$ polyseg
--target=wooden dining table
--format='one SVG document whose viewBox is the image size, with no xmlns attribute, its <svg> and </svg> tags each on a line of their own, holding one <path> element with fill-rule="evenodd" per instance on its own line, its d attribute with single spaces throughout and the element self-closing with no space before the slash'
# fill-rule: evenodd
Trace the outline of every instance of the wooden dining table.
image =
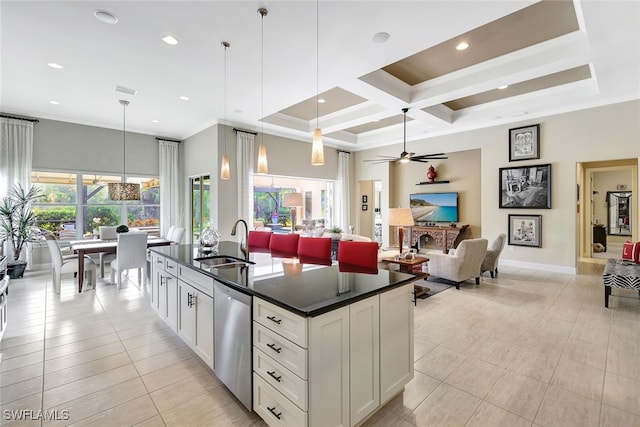
<svg viewBox="0 0 640 427">
<path fill-rule="evenodd" d="M 97 253 L 117 253 L 117 240 L 112 240 L 108 241 L 104 240 L 84 240 L 82 241 L 73 241 L 70 247 L 72 251 L 78 255 L 78 291 L 81 292 L 84 278 L 84 256 L 88 254 Z M 173 242 L 164 238 L 149 237 L 147 243 L 147 247 L 164 246 L 172 244 Z"/>
</svg>

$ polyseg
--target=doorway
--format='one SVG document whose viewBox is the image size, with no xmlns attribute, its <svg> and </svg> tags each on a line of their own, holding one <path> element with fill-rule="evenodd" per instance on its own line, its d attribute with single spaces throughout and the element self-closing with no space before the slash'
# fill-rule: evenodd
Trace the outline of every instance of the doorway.
<svg viewBox="0 0 640 427">
<path fill-rule="evenodd" d="M 610 161 L 577 163 L 578 199 L 577 203 L 578 247 L 577 253 L 579 262 L 585 262 L 603 264 L 610 258 L 620 258 L 623 244 L 627 239 L 637 240 L 637 228 L 638 222 L 637 203 L 638 159 L 623 159 Z"/>
</svg>

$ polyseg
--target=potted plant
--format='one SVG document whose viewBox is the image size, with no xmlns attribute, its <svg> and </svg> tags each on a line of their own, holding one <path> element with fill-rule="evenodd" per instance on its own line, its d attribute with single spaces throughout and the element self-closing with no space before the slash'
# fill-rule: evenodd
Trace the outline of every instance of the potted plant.
<svg viewBox="0 0 640 427">
<path fill-rule="evenodd" d="M 335 226 L 334 227 L 330 229 L 330 231 L 332 234 L 332 239 L 337 240 L 341 239 L 341 235 L 342 231 L 341 227 Z"/>
<path fill-rule="evenodd" d="M 20 260 L 21 253 L 27 242 L 34 241 L 38 230 L 36 226 L 37 218 L 32 208 L 32 203 L 43 196 L 39 187 L 31 186 L 27 191 L 20 184 L 16 184 L 2 200 L 0 203 L 0 240 L 9 242 L 13 257 L 8 263 L 8 272 L 11 279 L 22 277 L 27 264 L 25 261 Z"/>
</svg>

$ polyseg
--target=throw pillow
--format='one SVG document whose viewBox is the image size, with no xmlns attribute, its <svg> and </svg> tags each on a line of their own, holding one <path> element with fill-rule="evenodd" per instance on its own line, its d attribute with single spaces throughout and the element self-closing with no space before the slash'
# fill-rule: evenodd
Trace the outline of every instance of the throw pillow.
<svg viewBox="0 0 640 427">
<path fill-rule="evenodd" d="M 626 241 L 623 245 L 622 259 L 632 261 L 636 263 L 640 263 L 640 242 L 636 242 Z"/>
</svg>

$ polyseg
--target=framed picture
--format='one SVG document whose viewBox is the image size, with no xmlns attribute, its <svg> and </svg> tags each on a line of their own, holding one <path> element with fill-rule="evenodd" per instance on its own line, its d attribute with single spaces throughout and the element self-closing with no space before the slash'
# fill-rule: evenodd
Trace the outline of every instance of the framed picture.
<svg viewBox="0 0 640 427">
<path fill-rule="evenodd" d="M 499 168 L 499 208 L 520 208 L 533 209 L 537 208 L 546 209 L 551 209 L 551 164 L 517 167 Z"/>
<path fill-rule="evenodd" d="M 522 246 L 537 247 L 541 247 L 541 215 L 531 215 L 509 214 L 508 217 L 508 245 Z"/>
<path fill-rule="evenodd" d="M 364 204 L 368 202 L 368 196 L 366 195 L 362 195 L 362 203 Z"/>
<path fill-rule="evenodd" d="M 539 125 L 538 124 L 524 127 L 509 129 L 509 162 L 534 159 L 540 159 Z"/>
<path fill-rule="evenodd" d="M 368 209 L 368 205 L 366 204 L 362 204 L 362 211 L 367 211 Z"/>
</svg>

